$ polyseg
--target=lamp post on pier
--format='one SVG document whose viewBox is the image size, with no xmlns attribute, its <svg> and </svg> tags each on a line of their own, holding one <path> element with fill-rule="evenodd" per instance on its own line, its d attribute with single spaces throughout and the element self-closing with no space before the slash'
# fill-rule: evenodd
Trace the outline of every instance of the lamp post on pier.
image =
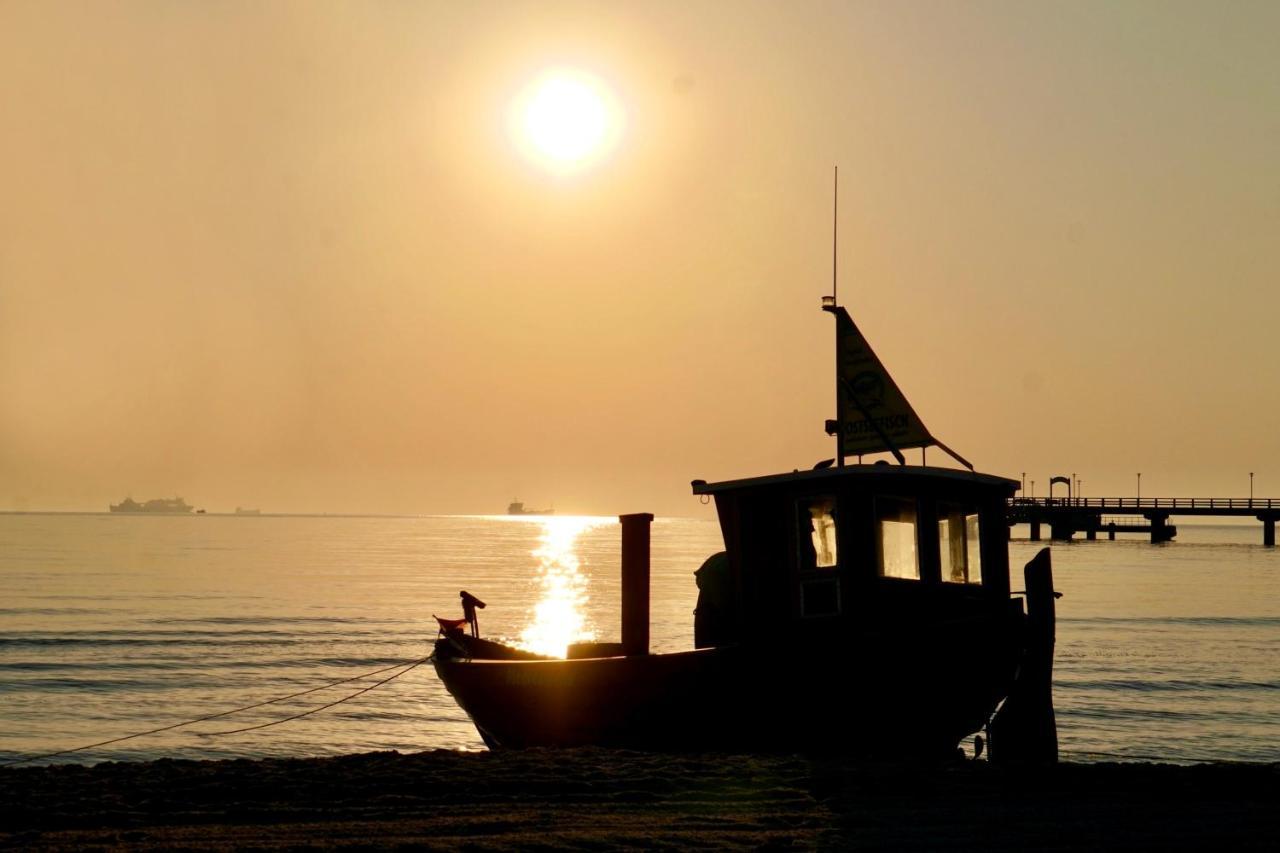
<svg viewBox="0 0 1280 853">
<path fill-rule="evenodd" d="M 1137 499 L 1140 505 L 1141 497 L 1141 474 L 1139 471 L 1136 475 L 1137 479 Z"/>
<path fill-rule="evenodd" d="M 1249 494 L 1250 506 L 1252 505 L 1254 494 L 1254 472 L 1249 472 L 1250 482 L 1250 492 Z"/>
<path fill-rule="evenodd" d="M 1026 472 L 1022 472 L 1021 476 L 1022 480 L 1022 486 L 1021 490 L 1024 497 L 1026 496 L 1026 488 L 1027 484 L 1026 477 Z"/>
</svg>

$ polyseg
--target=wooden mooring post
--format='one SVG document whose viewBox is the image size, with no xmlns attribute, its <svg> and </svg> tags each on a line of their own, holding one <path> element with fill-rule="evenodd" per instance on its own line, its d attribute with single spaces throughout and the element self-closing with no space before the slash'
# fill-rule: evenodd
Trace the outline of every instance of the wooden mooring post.
<svg viewBox="0 0 1280 853">
<path fill-rule="evenodd" d="M 1050 764 L 1058 761 L 1058 739 L 1052 697 L 1052 675 L 1056 630 L 1056 609 L 1050 550 L 1044 547 L 1026 566 L 1024 572 L 1027 615 L 1026 624 L 1026 644 L 1017 676 L 1006 699 L 989 725 L 991 761 L 997 763 Z"/>
</svg>

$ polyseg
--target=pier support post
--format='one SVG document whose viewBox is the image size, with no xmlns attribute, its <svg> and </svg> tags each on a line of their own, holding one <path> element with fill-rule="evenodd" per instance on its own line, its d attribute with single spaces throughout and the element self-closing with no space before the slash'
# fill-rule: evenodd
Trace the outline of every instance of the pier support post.
<svg viewBox="0 0 1280 853">
<path fill-rule="evenodd" d="M 1259 515 L 1259 520 L 1263 522 L 1263 545 L 1267 547 L 1275 547 L 1275 538 L 1276 516 L 1270 515 Z"/>
<path fill-rule="evenodd" d="M 1167 542 L 1172 540 L 1176 534 L 1176 527 L 1168 524 L 1168 515 L 1163 513 L 1155 514 L 1154 513 L 1147 516 L 1151 523 L 1151 527 L 1150 540 L 1152 544 L 1157 544 Z"/>
<path fill-rule="evenodd" d="M 1038 520 L 1033 520 L 1029 522 L 1030 530 L 1030 541 L 1037 542 L 1041 540 L 1040 524 Z"/>
<path fill-rule="evenodd" d="M 1055 541 L 1070 541 L 1076 531 L 1074 525 L 1066 520 L 1054 523 L 1051 523 L 1051 539 Z"/>
<path fill-rule="evenodd" d="M 650 529 L 654 516 L 649 513 L 636 513 L 620 516 L 622 561 L 621 566 L 621 595 L 622 599 L 621 638 L 624 654 L 628 656 L 649 654 L 650 581 Z"/>
<path fill-rule="evenodd" d="M 1090 527 L 1086 532 L 1086 537 L 1088 541 L 1096 541 L 1097 537 L 1097 527 Z"/>
</svg>

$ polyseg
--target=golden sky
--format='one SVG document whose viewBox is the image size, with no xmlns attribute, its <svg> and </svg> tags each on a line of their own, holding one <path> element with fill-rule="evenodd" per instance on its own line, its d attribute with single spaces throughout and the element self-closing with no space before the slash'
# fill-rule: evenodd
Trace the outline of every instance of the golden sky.
<svg viewBox="0 0 1280 853">
<path fill-rule="evenodd" d="M 841 166 L 840 296 L 933 433 L 986 471 L 1031 479 L 1076 473 L 1087 496 L 1132 494 L 1140 470 L 1144 495 L 1244 496 L 1253 470 L 1259 495 L 1280 495 L 1280 363 L 1274 347 L 1280 304 L 1280 3 L 827 2 L 68 2 L 0 0 L 0 508 L 103 509 L 108 501 L 179 494 L 210 511 L 501 512 L 512 498 L 582 513 L 704 514 L 687 483 L 804 468 L 833 452 L 821 424 L 834 414 L 833 328 L 818 302 L 831 286 L 831 167 Z M 578 170 L 547 170 L 512 128 L 512 107 L 551 68 L 585 74 L 606 92 L 618 118 L 609 150 Z"/>
</svg>

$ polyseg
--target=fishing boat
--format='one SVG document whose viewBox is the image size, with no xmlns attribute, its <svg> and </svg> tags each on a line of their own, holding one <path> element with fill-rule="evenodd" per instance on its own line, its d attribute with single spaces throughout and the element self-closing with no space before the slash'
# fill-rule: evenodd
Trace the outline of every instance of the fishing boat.
<svg viewBox="0 0 1280 853">
<path fill-rule="evenodd" d="M 837 321 L 837 419 L 825 423 L 838 451 L 808 470 L 716 482 L 692 481 L 693 494 L 714 500 L 725 547 L 694 572 L 699 591 L 692 650 L 654 655 L 649 646 L 649 559 L 651 514 L 621 515 L 622 642 L 569 648 L 567 659 L 546 658 L 481 637 L 474 610 L 484 602 L 463 592 L 464 619 L 441 621 L 433 661 L 440 678 L 491 748 L 588 745 L 655 750 L 808 750 L 870 756 L 953 757 L 966 737 L 996 760 L 1055 761 L 1058 750 L 1050 689 L 1055 609 L 1049 553 L 1046 548 L 1026 567 L 1024 589 L 1011 591 L 1005 508 L 1019 481 L 979 472 L 929 433 L 843 307 L 827 296 L 823 306 Z M 925 447 L 941 448 L 962 467 L 926 466 Z M 907 464 L 903 450 L 920 448 L 921 465 Z"/>
</svg>

